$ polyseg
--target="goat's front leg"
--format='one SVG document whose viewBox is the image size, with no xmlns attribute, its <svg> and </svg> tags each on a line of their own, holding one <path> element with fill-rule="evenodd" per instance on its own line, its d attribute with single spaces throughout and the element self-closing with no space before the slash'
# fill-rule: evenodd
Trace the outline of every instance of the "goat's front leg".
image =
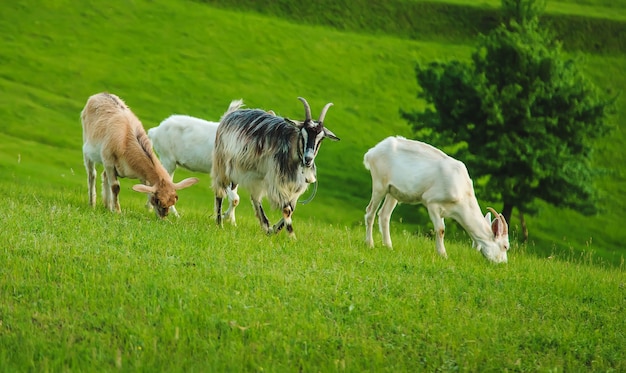
<svg viewBox="0 0 626 373">
<path fill-rule="evenodd" d="M 180 217 L 180 216 L 175 207 L 175 205 L 171 205 L 169 209 L 172 214 L 176 217 Z M 168 171 L 173 168 L 172 167 L 171 165 L 168 165 L 166 168 L 164 164 L 164 166 L 170 175 L 170 178 L 173 183 L 174 181 L 174 171 L 170 172 Z M 174 164 L 174 168 L 175 170 L 175 166 Z"/>
<path fill-rule="evenodd" d="M 107 210 L 111 210 L 111 203 L 110 205 L 111 197 L 111 191 L 108 180 L 106 169 L 105 171 L 104 169 L 101 175 L 102 181 L 102 190 L 101 192 L 104 205 Z"/>
<path fill-rule="evenodd" d="M 240 201 L 240 197 L 237 193 L 238 184 L 232 183 L 226 190 L 227 195 L 229 200 L 229 205 L 228 209 L 224 213 L 224 219 L 228 221 L 232 224 L 236 226 L 235 208 L 237 207 Z"/>
<path fill-rule="evenodd" d="M 285 225 L 285 219 L 283 216 L 277 223 L 272 226 L 272 228 L 271 232 L 276 233 L 280 232 L 284 227 Z"/>
<path fill-rule="evenodd" d="M 289 237 L 295 239 L 295 234 L 293 230 L 292 221 L 292 215 L 294 210 L 293 206 L 295 205 L 290 203 L 283 208 L 283 218 L 276 224 L 273 227 L 274 232 L 277 233 L 285 226 L 289 236 Z"/>
<path fill-rule="evenodd" d="M 215 199 L 215 209 L 216 223 L 219 227 L 223 227 L 222 221 L 222 217 L 221 213 L 223 197 L 218 196 L 216 192 Z"/>
<path fill-rule="evenodd" d="M 172 214 L 176 217 L 180 217 L 180 216 L 176 209 L 174 205 L 172 205 L 169 209 Z"/>
<path fill-rule="evenodd" d="M 216 223 L 219 228 L 223 227 L 222 218 L 222 207 L 223 199 L 226 195 L 226 189 L 225 184 L 214 180 L 213 185 L 215 200 L 214 210 L 216 219 Z"/>
<path fill-rule="evenodd" d="M 253 196 L 251 196 L 251 200 L 254 208 L 255 210 L 255 214 L 257 217 L 263 230 L 268 234 L 274 233 L 273 232 L 273 228 L 270 228 L 270 224 L 268 219 L 262 207 L 261 201 L 260 198 L 256 198 Z"/>
<path fill-rule="evenodd" d="M 428 212 L 434 227 L 436 248 L 438 253 L 443 257 L 447 258 L 446 250 L 444 245 L 445 227 L 444 219 L 440 215 L 438 211 L 437 212 L 438 207 L 434 206 L 432 207 L 428 207 Z"/>
</svg>

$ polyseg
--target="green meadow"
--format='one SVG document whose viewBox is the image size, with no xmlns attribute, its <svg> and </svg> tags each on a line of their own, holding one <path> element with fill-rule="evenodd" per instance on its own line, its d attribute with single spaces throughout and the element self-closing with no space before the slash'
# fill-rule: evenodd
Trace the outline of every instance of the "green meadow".
<svg viewBox="0 0 626 373">
<path fill-rule="evenodd" d="M 511 220 L 511 248 L 507 265 L 492 265 L 471 248 L 469 237 L 453 221 L 447 221 L 447 260 L 437 256 L 427 213 L 422 207 L 398 206 L 392 220 L 393 251 L 382 247 L 378 233 L 374 250 L 364 246 L 363 214 L 370 197 L 370 176 L 361 163 L 365 151 L 388 135 L 412 136 L 408 125 L 400 117 L 400 109 L 421 108 L 413 69 L 416 62 L 469 58 L 473 39 L 442 26 L 436 34 L 404 35 L 378 26 L 395 22 L 364 6 L 352 8 L 352 16 L 339 28 L 332 8 L 292 18 L 283 12 L 300 4 L 282 1 L 262 12 L 244 1 L 111 1 L 23 0 L 0 5 L 0 192 L 4 208 L 0 218 L 0 371 L 307 371 L 626 371 L 626 287 L 622 219 L 626 203 L 624 165 L 626 142 L 621 123 L 626 116 L 626 95 L 620 94 L 612 135 L 596 144 L 595 163 L 608 171 L 597 180 L 601 212 L 593 217 L 539 203 L 538 214 L 526 217 L 530 235 L 529 243 L 521 243 L 518 216 Z M 217 121 L 232 99 L 243 98 L 248 107 L 270 109 L 283 116 L 302 119 L 304 112 L 298 96 L 307 98 L 316 116 L 326 102 L 334 102 L 324 122 L 342 141 L 324 143 L 317 159 L 319 190 L 311 204 L 297 206 L 293 219 L 297 241 L 283 234 L 269 237 L 262 233 L 244 190 L 237 212 L 238 226 L 215 227 L 210 176 L 196 173 L 201 183 L 179 192 L 179 217 L 161 221 L 144 208 L 145 196 L 130 190 L 135 180 L 122 180 L 121 215 L 109 213 L 102 205 L 98 185 L 98 208 L 89 209 L 79 115 L 88 97 L 103 90 L 120 95 L 149 129 L 174 112 Z M 597 47 L 581 47 L 594 38 L 593 28 L 580 39 L 564 42 L 564 49 L 581 63 L 589 77 L 609 96 L 619 94 L 626 85 L 626 49 L 606 36 L 626 23 L 626 5 L 623 1 L 575 0 L 548 3 L 547 18 L 566 31 L 569 24 L 600 24 Z M 451 0 L 426 3 L 447 8 L 426 21 L 448 26 L 471 7 L 492 12 L 500 2 Z M 478 196 L 481 206 L 501 207 L 497 201 L 484 201 Z M 386 2 L 392 8 L 421 1 Z M 180 169 L 176 181 L 193 174 Z M 279 211 L 269 211 L 270 220 L 279 219 Z"/>
</svg>

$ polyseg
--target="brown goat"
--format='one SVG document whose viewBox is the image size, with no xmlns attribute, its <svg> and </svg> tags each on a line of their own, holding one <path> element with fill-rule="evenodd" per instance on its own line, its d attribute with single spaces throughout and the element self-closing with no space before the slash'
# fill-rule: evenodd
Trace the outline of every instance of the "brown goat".
<svg viewBox="0 0 626 373">
<path fill-rule="evenodd" d="M 104 164 L 102 176 L 102 193 L 105 206 L 113 212 L 121 212 L 118 197 L 120 190 L 119 177 L 138 179 L 142 182 L 131 187 L 135 191 L 149 194 L 151 203 L 157 215 L 161 218 L 167 216 L 170 207 L 175 205 L 178 198 L 176 191 L 190 186 L 198 182 L 198 178 L 188 178 L 175 184 L 152 150 L 152 145 L 140 121 L 123 101 L 112 93 L 99 93 L 90 97 L 81 113 L 83 132 L 83 153 L 88 179 L 89 202 L 91 206 L 96 206 L 96 164 Z"/>
</svg>

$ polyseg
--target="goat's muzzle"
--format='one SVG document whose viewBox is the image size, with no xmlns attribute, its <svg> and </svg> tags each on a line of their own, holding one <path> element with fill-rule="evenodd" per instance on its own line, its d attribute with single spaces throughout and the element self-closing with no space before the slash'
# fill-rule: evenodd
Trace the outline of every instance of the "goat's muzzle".
<svg viewBox="0 0 626 373">
<path fill-rule="evenodd" d="M 304 167 L 310 168 L 312 166 L 314 159 L 314 157 L 310 156 L 305 156 L 303 160 L 303 163 Z"/>
</svg>

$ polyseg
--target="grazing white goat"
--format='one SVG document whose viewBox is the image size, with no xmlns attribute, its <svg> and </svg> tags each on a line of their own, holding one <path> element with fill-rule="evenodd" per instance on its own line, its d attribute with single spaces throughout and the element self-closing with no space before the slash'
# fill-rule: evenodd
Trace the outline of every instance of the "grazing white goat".
<svg viewBox="0 0 626 373">
<path fill-rule="evenodd" d="M 213 152 L 216 133 L 219 122 L 212 122 L 185 115 L 173 115 L 162 121 L 159 126 L 148 130 L 148 137 L 152 140 L 153 146 L 159 156 L 161 162 L 173 180 L 175 169 L 179 166 L 191 171 L 210 174 L 213 161 Z M 236 225 L 235 209 L 240 199 L 237 193 L 237 185 L 232 185 L 227 188 L 229 203 L 229 208 L 224 214 L 224 218 Z M 234 111 L 244 105 L 242 100 L 234 100 L 227 111 Z M 179 216 L 174 205 L 170 209 L 174 215 Z"/>
<path fill-rule="evenodd" d="M 491 208 L 487 208 L 495 214 L 495 219 L 490 222 L 490 214 L 483 216 L 474 193 L 472 181 L 464 164 L 431 145 L 397 136 L 384 139 L 365 154 L 364 165 L 372 174 L 372 198 L 366 209 L 365 219 L 366 229 L 366 242 L 370 247 L 374 246 L 372 231 L 376 212 L 384 198 L 379 214 L 379 224 L 385 246 L 392 247 L 389 229 L 390 216 L 397 203 L 422 204 L 427 208 L 435 229 L 437 251 L 440 255 L 447 257 L 443 239 L 445 230 L 444 217 L 450 217 L 457 221 L 468 233 L 476 246 L 486 258 L 494 262 L 506 262 L 509 247 L 508 226 L 503 216 Z"/>
<path fill-rule="evenodd" d="M 294 237 L 291 217 L 298 199 L 307 188 L 308 184 L 316 181 L 316 172 L 314 160 L 319 150 L 321 142 L 325 137 L 335 141 L 340 140 L 331 131 L 324 127 L 323 122 L 328 109 L 333 103 L 329 103 L 323 108 L 318 121 L 312 119 L 310 106 L 304 98 L 298 97 L 304 105 L 306 117 L 304 121 L 295 121 L 268 113 L 260 109 L 229 110 L 223 116 L 217 131 L 213 159 L 212 178 L 215 195 L 215 211 L 218 225 L 222 226 L 221 215 L 221 205 L 228 186 L 232 183 L 242 185 L 250 191 L 252 203 L 262 228 L 269 234 L 278 232 L 285 226 L 290 236 Z M 267 196 L 273 208 L 282 208 L 283 217 L 279 222 L 271 226 L 261 204 L 263 196 Z"/>
<path fill-rule="evenodd" d="M 123 101 L 115 95 L 108 93 L 99 93 L 90 97 L 81 113 L 83 132 L 83 149 L 84 161 L 88 177 L 89 204 L 93 207 L 96 203 L 96 164 L 104 164 L 102 176 L 102 193 L 105 206 L 112 211 L 121 212 L 118 196 L 120 191 L 119 177 L 139 179 L 142 184 L 136 184 L 131 188 L 136 191 L 149 194 L 151 203 L 160 218 L 167 216 L 170 207 L 174 205 L 178 198 L 176 191 L 197 183 L 198 178 L 188 178 L 174 184 L 152 149 L 152 145 L 140 121 Z"/>
</svg>

